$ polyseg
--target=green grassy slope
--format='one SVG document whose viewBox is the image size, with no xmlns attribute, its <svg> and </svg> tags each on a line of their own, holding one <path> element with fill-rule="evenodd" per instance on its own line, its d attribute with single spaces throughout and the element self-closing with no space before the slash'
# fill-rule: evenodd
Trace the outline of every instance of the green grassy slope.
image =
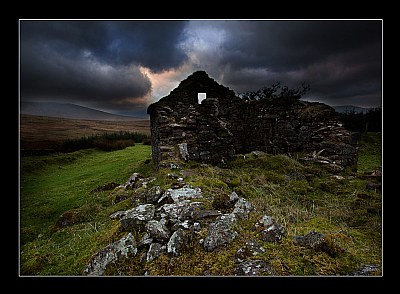
<svg viewBox="0 0 400 294">
<path fill-rule="evenodd" d="M 87 246 L 95 246 L 96 242 L 97 225 L 102 222 L 111 201 L 105 196 L 89 192 L 104 184 L 112 182 L 123 185 L 134 171 L 140 170 L 139 166 L 151 159 L 151 146 L 136 144 L 136 146 L 113 152 L 105 152 L 92 149 L 79 151 L 67 154 L 58 154 L 47 156 L 22 157 L 20 167 L 20 229 L 21 259 L 21 274 L 58 275 L 79 275 L 82 264 L 74 265 L 65 262 L 66 257 L 76 264 L 75 258 L 84 253 L 83 263 L 90 253 Z M 76 227 L 56 232 L 53 229 L 60 215 L 67 211 L 75 210 L 81 220 Z"/>
<path fill-rule="evenodd" d="M 232 256 L 250 238 L 256 236 L 251 227 L 262 215 L 267 214 L 273 217 L 287 229 L 287 237 L 278 243 L 263 243 L 266 252 L 256 258 L 262 259 L 274 268 L 279 275 L 338 275 L 346 274 L 366 264 L 382 265 L 382 195 L 379 189 L 372 190 L 365 187 L 369 180 L 360 176 L 381 167 L 381 156 L 380 133 L 372 133 L 364 137 L 360 151 L 358 172 L 344 171 L 336 178 L 322 166 L 302 164 L 293 158 L 285 155 L 239 158 L 222 167 L 189 163 L 173 173 L 185 174 L 185 183 L 202 188 L 204 195 L 210 199 L 228 195 L 234 191 L 251 202 L 257 210 L 246 220 L 241 222 L 239 236 L 231 245 L 214 252 L 206 252 L 194 241 L 191 250 L 181 256 L 171 258 L 165 254 L 152 262 L 144 264 L 134 260 L 126 260 L 110 267 L 106 274 L 113 275 L 140 275 L 144 273 L 166 276 L 173 275 L 232 275 L 234 264 Z M 90 192 L 107 183 L 123 184 L 134 171 L 157 179 L 149 185 L 160 185 L 168 189 L 174 180 L 166 176 L 171 170 L 156 171 L 151 161 L 151 146 L 137 145 L 123 150 L 111 152 L 102 152 L 93 149 L 66 154 L 21 158 L 20 209 L 20 274 L 25 275 L 81 275 L 92 254 L 119 238 L 118 223 L 107 218 L 114 211 L 129 209 L 132 205 L 129 198 L 113 205 L 112 200 L 116 193 L 110 191 Z M 325 252 L 316 252 L 293 245 L 290 236 L 305 234 L 312 230 L 320 231 L 328 237 L 337 255 L 330 255 Z M 72 216 L 73 224 L 60 228 L 56 227 L 57 219 L 66 211 Z"/>
</svg>

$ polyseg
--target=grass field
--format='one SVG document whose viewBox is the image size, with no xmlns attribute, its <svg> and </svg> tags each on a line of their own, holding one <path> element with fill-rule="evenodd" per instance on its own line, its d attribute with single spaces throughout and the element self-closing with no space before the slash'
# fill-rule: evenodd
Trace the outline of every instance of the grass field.
<svg viewBox="0 0 400 294">
<path fill-rule="evenodd" d="M 343 275 L 366 264 L 382 265 L 382 195 L 380 190 L 366 189 L 368 179 L 362 178 L 363 174 L 379 169 L 381 165 L 381 133 L 371 133 L 363 137 L 359 158 L 358 173 L 346 170 L 342 173 L 343 179 L 333 177 L 323 167 L 303 164 L 285 155 L 268 155 L 258 158 L 232 161 L 227 168 L 191 163 L 176 172 L 190 169 L 193 173 L 184 180 L 189 184 L 200 187 L 205 195 L 229 194 L 234 191 L 248 199 L 256 208 L 257 212 L 245 223 L 239 237 L 228 248 L 215 252 L 204 252 L 197 243 L 189 253 L 179 257 L 170 258 L 165 255 L 145 265 L 132 260 L 118 265 L 108 271 L 108 275 L 138 275 L 146 271 L 150 274 L 163 276 L 176 275 L 231 275 L 233 268 L 232 255 L 251 235 L 250 225 L 266 211 L 284 225 L 289 236 L 305 234 L 311 230 L 316 230 L 329 236 L 344 251 L 339 257 L 333 257 L 323 253 L 313 253 L 294 246 L 289 237 L 279 244 L 264 244 L 266 251 L 261 257 L 275 268 L 279 275 L 309 276 L 320 275 Z M 147 177 L 157 177 L 153 185 L 160 185 L 167 189 L 172 183 L 165 170 L 157 171 L 151 161 L 151 146 L 137 144 L 123 150 L 108 152 L 90 149 L 71 153 L 22 157 L 20 164 L 20 257 L 19 262 L 21 275 L 59 276 L 80 276 L 88 261 L 93 254 L 118 238 L 118 225 L 107 217 L 115 211 L 129 209 L 132 205 L 129 198 L 116 204 L 112 204 L 113 191 L 91 192 L 106 183 L 122 184 L 136 171 Z M 76 223 L 62 228 L 55 227 L 59 217 L 66 212 L 73 214 Z M 308 175 L 306 179 L 292 175 Z"/>
</svg>

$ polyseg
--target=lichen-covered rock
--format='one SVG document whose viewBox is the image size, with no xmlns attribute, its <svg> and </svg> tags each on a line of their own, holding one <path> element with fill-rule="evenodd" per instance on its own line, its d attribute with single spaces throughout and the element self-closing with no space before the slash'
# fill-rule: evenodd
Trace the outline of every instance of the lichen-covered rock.
<svg viewBox="0 0 400 294">
<path fill-rule="evenodd" d="M 235 258 L 238 262 L 242 262 L 250 257 L 258 255 L 264 253 L 266 250 L 262 246 L 262 245 L 255 240 L 251 239 L 252 240 L 246 241 L 245 245 L 240 248 L 235 254 Z"/>
<path fill-rule="evenodd" d="M 103 249 L 93 255 L 85 269 L 84 269 L 83 275 L 96 276 L 103 275 L 109 263 L 125 258 L 136 255 L 137 251 L 136 242 L 132 233 L 128 233 L 128 234 L 119 240 L 107 246 Z"/>
<path fill-rule="evenodd" d="M 166 252 L 166 246 L 162 244 L 158 243 L 152 243 L 149 248 L 146 259 L 147 262 L 151 262 L 152 261 L 158 257 L 164 252 Z"/>
<path fill-rule="evenodd" d="M 238 196 L 238 195 L 234 190 L 229 196 L 229 198 L 230 202 L 234 204 L 235 203 L 241 198 Z"/>
<path fill-rule="evenodd" d="M 126 214 L 126 211 L 117 211 L 113 213 L 108 217 L 111 219 L 119 219 L 123 218 Z"/>
<path fill-rule="evenodd" d="M 126 189 L 132 189 L 136 187 L 137 187 L 137 183 L 142 179 L 144 178 L 141 174 L 134 172 L 131 176 L 126 182 L 123 186 Z"/>
<path fill-rule="evenodd" d="M 193 188 L 187 186 L 177 189 L 169 189 L 165 192 L 167 196 L 171 198 L 175 203 L 177 203 L 183 200 L 190 200 L 203 197 L 202 196 L 201 189 L 199 188 Z"/>
<path fill-rule="evenodd" d="M 349 275 L 354 276 L 371 276 L 379 274 L 381 270 L 381 267 L 378 265 L 364 265 L 355 271 L 350 273 Z"/>
<path fill-rule="evenodd" d="M 308 247 L 314 249 L 319 248 L 324 243 L 324 239 L 325 235 L 321 233 L 314 231 L 312 231 L 307 234 L 303 236 L 293 236 L 292 239 L 294 243 L 294 244 L 299 245 L 304 247 Z"/>
<path fill-rule="evenodd" d="M 262 229 L 267 228 L 273 225 L 275 221 L 274 220 L 271 216 L 265 215 L 259 220 L 258 220 L 256 224 L 255 223 L 255 228 L 259 231 L 264 230 Z"/>
<path fill-rule="evenodd" d="M 151 204 L 157 204 L 159 199 L 160 199 L 164 192 L 164 190 L 159 186 L 155 186 L 141 193 L 141 195 L 140 195 L 143 200 L 144 203 Z"/>
<path fill-rule="evenodd" d="M 162 218 L 168 218 L 173 224 L 178 223 L 191 219 L 194 212 L 195 211 L 202 208 L 204 203 L 187 200 L 183 200 L 176 203 L 170 204 L 166 204 L 162 205 L 159 209 L 161 217 Z"/>
<path fill-rule="evenodd" d="M 186 161 L 189 159 L 189 154 L 187 148 L 187 143 L 180 143 L 182 144 L 178 144 L 179 150 L 180 155 L 183 160 Z"/>
<path fill-rule="evenodd" d="M 170 237 L 170 232 L 166 226 L 162 222 L 155 220 L 150 220 L 146 223 L 145 228 L 148 233 L 149 233 L 150 237 L 151 237 L 161 242 L 162 242 L 169 239 Z"/>
<path fill-rule="evenodd" d="M 179 227 L 172 235 L 167 244 L 167 251 L 168 253 L 173 255 L 174 256 L 178 256 L 182 254 L 187 247 L 188 244 L 190 240 L 190 232 Z"/>
<path fill-rule="evenodd" d="M 200 220 L 210 218 L 217 218 L 217 217 L 222 215 L 222 213 L 221 212 L 217 210 L 212 210 L 204 209 L 202 210 L 194 210 L 191 215 L 193 220 Z"/>
<path fill-rule="evenodd" d="M 230 243 L 238 236 L 238 234 L 234 227 L 237 221 L 235 214 L 231 213 L 232 214 L 225 214 L 218 217 L 216 221 L 210 224 L 208 228 L 208 234 L 204 240 L 203 246 L 206 251 L 212 251 L 220 247 Z"/>
<path fill-rule="evenodd" d="M 238 264 L 235 270 L 235 275 L 242 276 L 249 276 L 268 275 L 275 275 L 277 274 L 274 268 L 266 264 L 265 261 L 261 260 L 247 260 Z"/>
<path fill-rule="evenodd" d="M 281 240 L 285 235 L 285 228 L 281 225 L 277 223 L 274 223 L 273 225 L 261 231 L 261 238 L 263 241 L 272 242 L 276 242 L 281 241 Z"/>
<path fill-rule="evenodd" d="M 321 251 L 326 253 L 332 257 L 336 257 L 346 251 L 334 240 L 339 234 L 329 234 L 325 235 L 321 233 L 315 231 L 311 231 L 311 232 L 304 236 L 294 236 L 293 241 L 295 244 L 313 249 L 315 251 Z M 342 238 L 345 235 L 340 234 Z M 348 236 L 345 237 L 348 238 Z"/>
<path fill-rule="evenodd" d="M 264 241 L 271 242 L 277 242 L 279 241 L 285 236 L 286 232 L 285 228 L 280 224 L 275 221 L 271 216 L 265 215 L 255 224 L 256 231 L 260 232 L 261 239 Z"/>
<path fill-rule="evenodd" d="M 140 231 L 144 229 L 144 227 L 149 220 L 153 219 L 155 211 L 155 206 L 152 204 L 143 204 L 126 211 L 125 212 L 125 213 L 120 220 L 121 228 L 122 230 L 126 230 L 129 228 Z"/>
<path fill-rule="evenodd" d="M 150 234 L 146 232 L 147 233 L 144 233 L 141 239 L 138 243 L 138 246 L 137 247 L 139 248 L 150 245 L 153 241 L 153 239 L 150 235 Z"/>
<path fill-rule="evenodd" d="M 245 219 L 254 208 L 252 204 L 243 198 L 239 198 L 236 202 L 233 209 L 232 214 L 235 214 L 235 216 L 241 219 Z"/>
</svg>

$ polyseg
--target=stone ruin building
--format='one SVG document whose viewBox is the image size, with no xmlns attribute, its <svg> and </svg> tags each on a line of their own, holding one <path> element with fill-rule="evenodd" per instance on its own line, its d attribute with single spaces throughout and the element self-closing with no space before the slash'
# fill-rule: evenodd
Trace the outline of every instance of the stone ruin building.
<svg viewBox="0 0 400 294">
<path fill-rule="evenodd" d="M 256 150 L 274 154 L 301 152 L 305 154 L 313 154 L 313 158 L 321 157 L 325 161 L 341 167 L 352 166 L 357 163 L 359 137 L 357 133 L 347 131 L 338 120 L 338 115 L 332 107 L 319 102 L 307 102 L 295 98 L 290 104 L 283 103 L 277 99 L 272 101 L 262 100 L 246 100 L 239 97 L 229 88 L 219 84 L 204 71 L 197 71 L 181 82 L 178 87 L 171 91 L 169 95 L 150 105 L 146 111 L 150 116 L 152 147 L 152 157 L 158 167 L 168 166 L 172 163 L 182 161 L 195 161 L 214 164 L 224 162 L 239 154 L 246 154 Z M 206 99 L 199 102 L 201 97 Z"/>
</svg>

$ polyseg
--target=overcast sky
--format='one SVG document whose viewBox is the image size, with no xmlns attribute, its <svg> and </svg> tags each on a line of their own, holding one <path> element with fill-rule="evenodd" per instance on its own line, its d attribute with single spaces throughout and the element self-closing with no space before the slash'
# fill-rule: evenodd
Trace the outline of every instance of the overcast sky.
<svg viewBox="0 0 400 294">
<path fill-rule="evenodd" d="M 181 81 L 196 70 L 205 70 L 213 79 L 239 93 L 256 90 L 264 86 L 269 86 L 278 81 L 290 87 L 300 87 L 302 82 L 310 85 L 310 90 L 302 99 L 321 102 L 331 105 L 351 105 L 369 107 L 382 106 L 382 40 L 383 25 L 382 20 L 146 20 L 80 20 L 45 20 L 20 20 L 20 101 L 52 101 L 69 102 L 110 112 L 124 114 L 145 113 L 148 105 L 169 94 Z"/>
</svg>

